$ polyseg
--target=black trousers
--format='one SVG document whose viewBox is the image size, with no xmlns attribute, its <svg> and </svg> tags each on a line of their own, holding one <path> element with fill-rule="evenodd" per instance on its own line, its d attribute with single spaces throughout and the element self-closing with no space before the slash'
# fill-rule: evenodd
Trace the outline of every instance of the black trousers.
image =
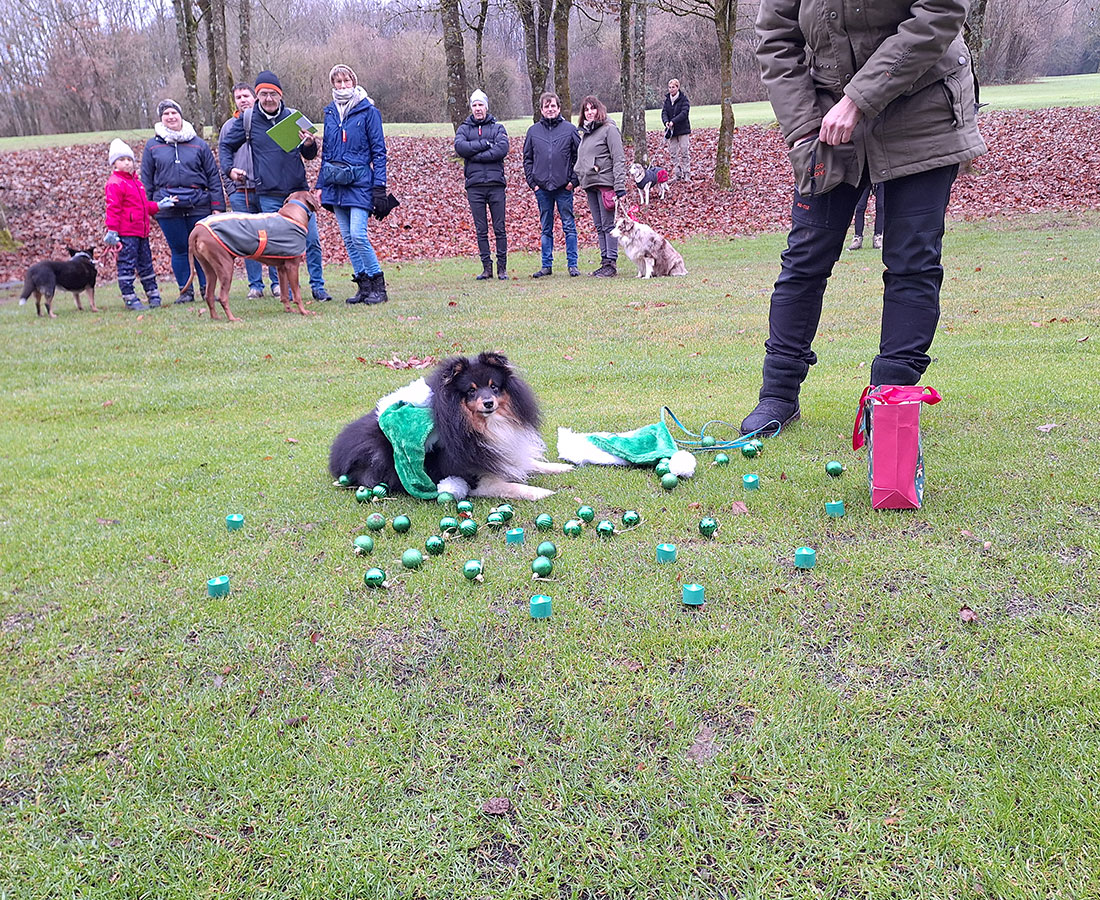
<svg viewBox="0 0 1100 900">
<path fill-rule="evenodd" d="M 505 185 L 482 185 L 468 188 L 467 193 L 470 208 L 474 221 L 480 259 L 486 268 L 491 267 L 492 259 L 488 237 L 488 216 L 491 216 L 495 240 L 498 269 L 506 269 L 507 241 L 505 223 Z"/>
<path fill-rule="evenodd" d="M 884 220 L 882 257 L 885 268 L 879 357 L 902 362 L 922 374 L 931 362 L 928 354 L 940 316 L 939 295 L 943 277 L 941 258 L 945 213 L 958 166 L 952 165 L 884 182 L 880 186 Z M 821 196 L 803 197 L 795 190 L 787 249 L 782 253 L 782 268 L 772 294 L 765 351 L 812 364 L 817 360 L 811 346 L 821 318 L 823 295 L 834 265 L 842 252 L 848 228 L 863 187 L 844 184 Z"/>
</svg>

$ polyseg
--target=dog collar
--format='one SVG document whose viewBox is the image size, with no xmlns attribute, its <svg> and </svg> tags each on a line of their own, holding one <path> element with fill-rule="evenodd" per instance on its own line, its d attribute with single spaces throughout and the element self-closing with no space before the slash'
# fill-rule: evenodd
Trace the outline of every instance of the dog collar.
<svg viewBox="0 0 1100 900">
<path fill-rule="evenodd" d="M 294 204 L 300 207 L 307 212 L 307 215 L 311 215 L 313 214 L 307 205 L 300 201 L 295 199 L 290 199 L 292 200 L 288 200 L 287 205 Z"/>
<path fill-rule="evenodd" d="M 94 265 L 92 266 L 97 266 L 97 261 L 86 252 L 84 251 L 80 251 L 75 253 L 72 258 L 74 259 L 82 257 L 86 259 Z"/>
</svg>

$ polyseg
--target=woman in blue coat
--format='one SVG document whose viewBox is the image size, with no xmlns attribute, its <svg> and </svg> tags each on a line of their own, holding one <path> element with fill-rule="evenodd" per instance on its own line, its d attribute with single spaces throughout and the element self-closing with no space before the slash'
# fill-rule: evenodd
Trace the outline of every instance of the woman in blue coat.
<svg viewBox="0 0 1100 900">
<path fill-rule="evenodd" d="M 371 211 L 386 201 L 386 151 L 381 116 L 364 89 L 359 86 L 354 72 L 348 65 L 338 64 L 330 70 L 333 101 L 324 109 L 324 130 L 321 167 L 316 186 L 320 192 L 322 205 L 335 215 L 351 262 L 358 291 L 347 303 L 382 303 L 388 300 L 384 276 L 368 234 L 368 222 Z"/>
<path fill-rule="evenodd" d="M 141 180 L 149 200 L 156 202 L 169 195 L 178 197 L 177 203 L 159 214 L 157 219 L 170 249 L 174 277 L 181 289 L 190 277 L 188 244 L 190 233 L 198 221 L 211 214 L 225 211 L 223 187 L 217 165 L 209 145 L 197 135 L 192 125 L 183 119 L 181 107 L 174 100 L 164 99 L 158 106 L 159 121 L 155 124 L 155 136 L 147 142 L 141 161 Z M 190 288 L 174 302 L 183 303 L 194 301 L 194 290 Z M 205 275 L 196 260 L 195 267 L 201 291 L 205 289 Z"/>
</svg>

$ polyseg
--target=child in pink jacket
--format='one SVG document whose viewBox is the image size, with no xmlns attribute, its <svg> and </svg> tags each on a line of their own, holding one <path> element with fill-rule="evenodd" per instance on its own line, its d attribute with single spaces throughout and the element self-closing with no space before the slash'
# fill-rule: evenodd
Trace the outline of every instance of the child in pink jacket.
<svg viewBox="0 0 1100 900">
<path fill-rule="evenodd" d="M 176 197 L 167 197 L 158 202 L 147 200 L 143 185 L 135 174 L 135 161 L 133 151 L 125 142 L 116 138 L 110 143 L 108 162 L 112 169 L 105 188 L 106 200 L 105 216 L 107 230 L 104 241 L 111 246 L 119 245 L 117 268 L 118 283 L 126 308 L 132 310 L 144 310 L 161 306 L 161 299 L 153 266 L 149 236 L 152 216 L 162 209 L 174 205 Z M 148 306 L 142 303 L 134 291 L 135 270 L 148 297 Z"/>
</svg>

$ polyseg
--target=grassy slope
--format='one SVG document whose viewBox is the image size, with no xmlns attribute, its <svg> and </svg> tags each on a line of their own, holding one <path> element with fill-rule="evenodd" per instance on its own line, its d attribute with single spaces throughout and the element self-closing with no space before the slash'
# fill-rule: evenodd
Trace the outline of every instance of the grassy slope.
<svg viewBox="0 0 1100 900">
<path fill-rule="evenodd" d="M 1028 109 L 1061 106 L 1082 106 L 1095 105 L 1100 94 L 1100 74 L 1043 78 L 1029 84 L 982 87 L 981 98 L 992 109 Z M 120 137 L 135 146 L 152 136 L 152 128 L 145 130 L 112 131 L 27 137 L 0 137 L 0 152 L 38 147 L 50 147 L 92 143 L 109 143 L 114 137 Z M 385 123 L 386 134 L 440 137 L 453 137 L 453 130 L 449 123 Z M 738 125 L 765 124 L 774 121 L 774 115 L 768 102 L 735 103 L 734 114 Z M 717 128 L 720 123 L 720 108 L 716 105 L 692 107 L 693 128 Z M 530 124 L 530 118 L 504 120 L 510 134 L 521 134 Z M 661 129 L 660 110 L 650 110 L 647 114 L 647 129 L 655 131 Z"/>
<path fill-rule="evenodd" d="M 1097 367 L 1096 215 L 1074 221 L 954 224 L 946 242 L 944 313 L 930 380 L 948 399 L 924 414 L 928 493 L 924 511 L 879 514 L 868 509 L 865 464 L 847 445 L 856 400 L 877 340 L 878 254 L 846 254 L 838 266 L 816 347 L 821 357 L 804 390 L 805 419 L 755 460 L 710 467 L 668 495 L 649 473 L 591 468 L 545 482 L 561 490 L 544 504 L 516 504 L 521 525 L 545 509 L 560 525 L 583 499 L 608 516 L 636 507 L 644 525 L 607 541 L 562 538 L 549 623 L 528 619 L 530 546 L 520 550 L 483 531 L 381 593 L 361 585 L 368 562 L 397 575 L 400 551 L 432 533 L 441 512 L 432 504 L 390 501 L 381 510 L 414 518 L 410 536 L 383 535 L 371 561 L 350 555 L 366 509 L 330 487 L 323 463 L 335 428 L 412 375 L 368 364 L 381 357 L 505 348 L 542 395 L 548 439 L 557 425 L 621 430 L 654 421 L 664 403 L 695 429 L 710 418 L 737 421 L 755 400 L 768 299 L 782 238 L 699 241 L 682 247 L 692 275 L 672 282 L 553 280 L 475 284 L 464 261 L 409 265 L 391 273 L 391 304 L 371 311 L 334 304 L 312 322 L 283 314 L 275 302 L 235 301 L 246 322 L 229 328 L 175 307 L 137 319 L 104 290 L 106 312 L 41 321 L 11 303 L 0 307 L 5 415 L 0 421 L 2 603 L 0 700 L 0 895 L 31 897 L 823 897 L 1096 897 L 1100 806 L 1097 719 L 1100 408 L 1082 379 Z M 680 581 L 703 582 L 710 603 L 693 615 L 678 605 Z M 794 546 L 817 547 L 819 567 L 801 575 L 790 567 Z M 204 580 L 222 572 L 234 580 L 230 598 L 208 600 Z M 665 539 L 680 545 L 680 563 L 658 569 L 652 547 Z M 460 564 L 472 556 L 486 559 L 486 584 L 465 583 Z M 515 812 L 494 818 L 479 811 L 487 798 L 509 797 Z M 723 524 L 712 542 L 693 530 L 708 512 Z M 844 498 L 847 517 L 826 520 L 822 501 Z M 753 469 L 764 489 L 746 497 L 738 480 Z M 244 511 L 245 530 L 227 534 L 222 517 Z M 831 457 L 850 466 L 839 481 L 822 474 Z M 958 622 L 963 602 L 980 614 L 972 628 Z"/>
</svg>

